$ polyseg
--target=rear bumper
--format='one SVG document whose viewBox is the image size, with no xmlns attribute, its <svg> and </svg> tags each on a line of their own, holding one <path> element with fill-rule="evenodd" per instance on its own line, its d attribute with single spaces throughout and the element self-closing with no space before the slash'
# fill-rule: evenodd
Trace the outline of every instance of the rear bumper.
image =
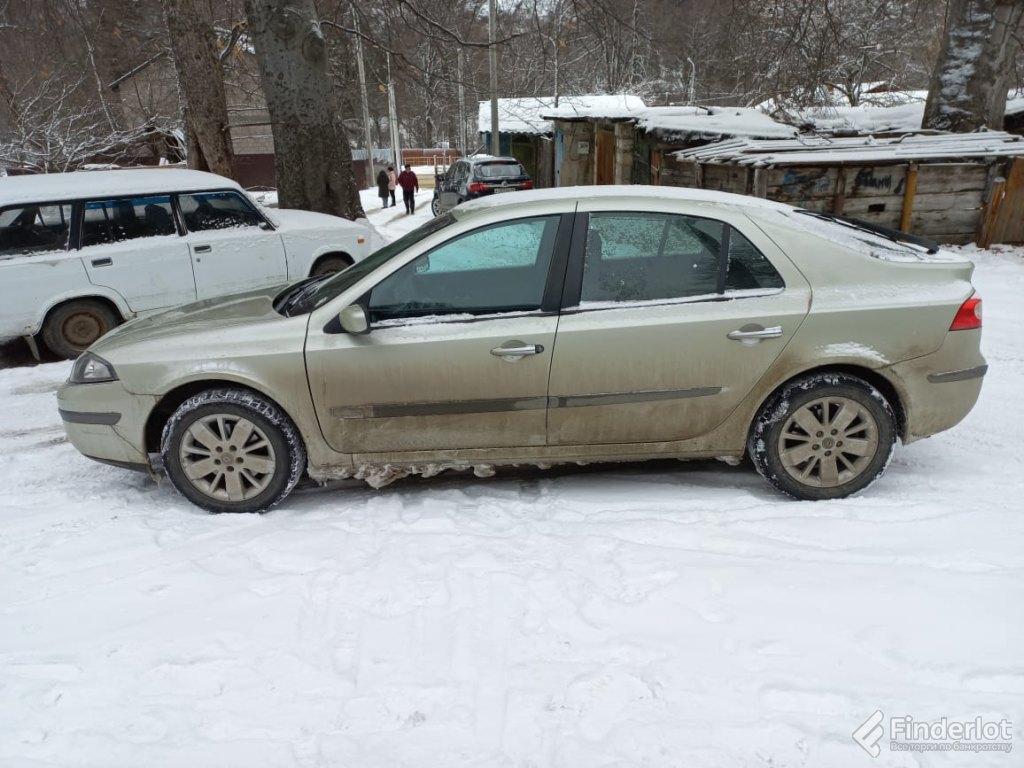
<svg viewBox="0 0 1024 768">
<path fill-rule="evenodd" d="M 903 410 L 903 440 L 907 443 L 950 429 L 965 418 L 977 402 L 988 367 L 980 351 L 980 331 L 949 331 L 942 346 L 932 354 L 893 365 L 884 370 L 898 387 Z"/>
</svg>

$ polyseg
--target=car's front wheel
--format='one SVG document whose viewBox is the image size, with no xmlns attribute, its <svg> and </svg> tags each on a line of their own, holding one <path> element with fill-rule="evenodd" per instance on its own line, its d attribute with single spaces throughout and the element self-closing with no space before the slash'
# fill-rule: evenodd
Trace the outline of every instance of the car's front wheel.
<svg viewBox="0 0 1024 768">
<path fill-rule="evenodd" d="M 819 500 L 841 498 L 865 489 L 882 473 L 891 458 L 897 434 L 896 418 L 890 404 L 877 388 L 855 376 L 841 373 L 823 373 L 803 377 L 787 384 L 764 404 L 750 432 L 747 450 L 759 473 L 777 488 L 798 499 Z"/>
<path fill-rule="evenodd" d="M 346 255 L 329 255 L 321 258 L 315 265 L 311 271 L 310 276 L 315 277 L 323 276 L 333 274 L 342 271 L 352 265 L 352 260 Z"/>
<path fill-rule="evenodd" d="M 433 197 L 431 204 L 431 212 L 434 217 L 440 216 L 442 212 L 441 207 L 440 201 L 438 197 Z"/>
<path fill-rule="evenodd" d="M 181 404 L 164 427 L 161 444 L 162 460 L 168 476 L 175 488 L 193 503 L 212 512 L 261 512 L 272 508 L 289 494 L 300 478 L 306 463 L 305 450 L 297 428 L 276 404 L 252 391 L 236 389 L 216 389 L 199 393 Z"/>
</svg>

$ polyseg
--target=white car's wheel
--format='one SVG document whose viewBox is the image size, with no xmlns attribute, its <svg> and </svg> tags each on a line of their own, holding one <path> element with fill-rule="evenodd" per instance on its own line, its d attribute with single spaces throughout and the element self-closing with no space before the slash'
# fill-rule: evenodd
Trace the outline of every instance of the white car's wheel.
<svg viewBox="0 0 1024 768">
<path fill-rule="evenodd" d="M 213 512 L 261 512 L 272 508 L 291 492 L 305 468 L 305 450 L 297 429 L 288 417 L 272 402 L 251 391 L 231 389 L 219 389 L 203 392 L 188 399 L 178 408 L 164 427 L 161 444 L 161 455 L 166 472 L 174 487 L 196 505 Z"/>
<path fill-rule="evenodd" d="M 897 435 L 897 423 L 892 407 L 877 388 L 855 376 L 838 373 L 822 373 L 801 378 L 789 383 L 764 404 L 750 433 L 748 451 L 759 473 L 777 488 L 798 499 L 816 500 L 841 498 L 865 489 L 883 472 L 891 457 Z"/>
<path fill-rule="evenodd" d="M 98 301 L 82 299 L 68 302 L 52 310 L 46 319 L 42 331 L 44 343 L 54 353 L 64 358 L 74 359 L 92 344 L 117 325 L 118 319 L 108 306 Z"/>
</svg>

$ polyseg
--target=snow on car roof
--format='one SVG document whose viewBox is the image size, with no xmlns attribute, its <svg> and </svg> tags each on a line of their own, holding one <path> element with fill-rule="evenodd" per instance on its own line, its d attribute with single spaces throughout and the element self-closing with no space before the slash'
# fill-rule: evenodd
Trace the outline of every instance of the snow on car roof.
<svg viewBox="0 0 1024 768">
<path fill-rule="evenodd" d="M 497 206 L 519 207 L 539 202 L 598 200 L 651 201 L 672 200 L 712 203 L 759 210 L 792 210 L 792 206 L 762 198 L 701 189 L 642 185 L 602 185 L 598 186 L 578 186 L 522 191 L 509 195 L 493 195 L 475 199 L 461 204 L 451 211 L 456 216 Z"/>
<path fill-rule="evenodd" d="M 80 171 L 69 173 L 47 174 L 6 177 L 0 179 L 0 206 L 21 203 L 33 203 L 88 198 L 230 188 L 241 189 L 237 183 L 227 178 L 206 172 L 180 169 L 141 169 L 129 170 Z"/>
</svg>

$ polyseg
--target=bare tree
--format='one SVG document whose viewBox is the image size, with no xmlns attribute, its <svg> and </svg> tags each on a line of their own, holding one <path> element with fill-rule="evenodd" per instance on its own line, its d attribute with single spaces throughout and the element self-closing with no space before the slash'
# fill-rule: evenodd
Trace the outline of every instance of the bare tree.
<svg viewBox="0 0 1024 768">
<path fill-rule="evenodd" d="M 941 52 L 932 77 L 922 127 L 957 132 L 970 132 L 984 127 L 1001 128 L 1005 111 L 1007 90 L 1014 64 L 1013 54 L 1019 49 L 1018 37 L 1024 27 L 1024 3 L 1019 0 L 951 0 Z"/>
<path fill-rule="evenodd" d="M 233 177 L 235 173 L 222 70 L 216 46 L 212 17 L 209 4 L 204 0 L 162 0 L 184 109 L 189 167 Z"/>
<path fill-rule="evenodd" d="M 355 219 L 365 217 L 353 174 L 349 142 L 336 107 L 328 71 L 327 47 L 313 0 L 245 0 L 250 35 L 254 42 L 273 132 L 279 200 L 282 207 L 312 210 Z"/>
</svg>

